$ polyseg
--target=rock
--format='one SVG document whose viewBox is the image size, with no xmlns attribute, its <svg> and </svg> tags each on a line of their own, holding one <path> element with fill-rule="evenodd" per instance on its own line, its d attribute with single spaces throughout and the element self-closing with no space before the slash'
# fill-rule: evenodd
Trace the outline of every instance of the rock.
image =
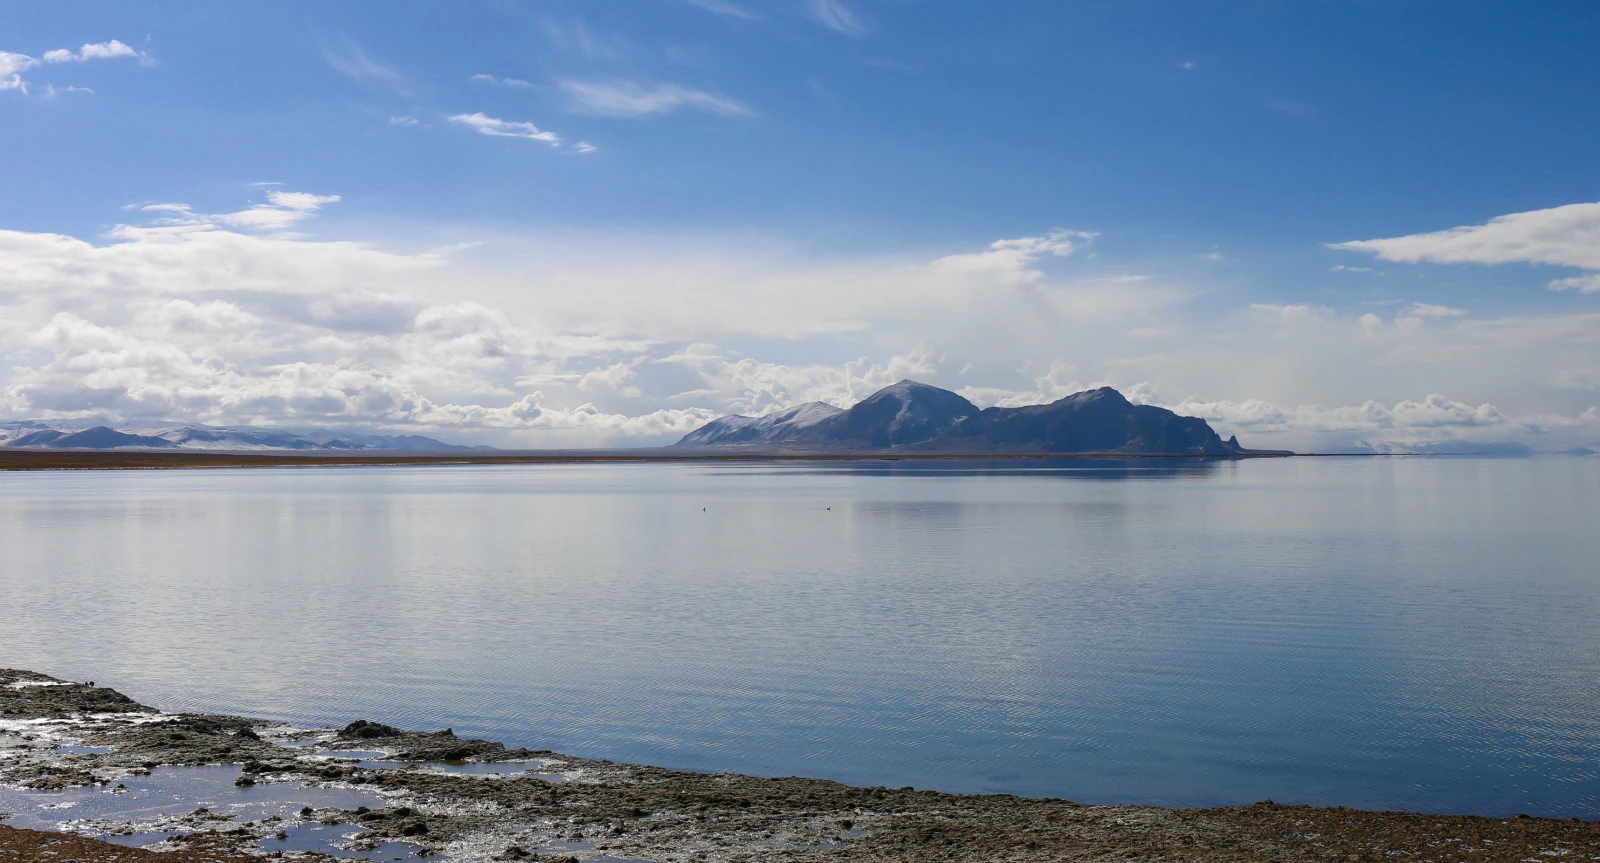
<svg viewBox="0 0 1600 863">
<path fill-rule="evenodd" d="M 338 736 L 345 739 L 372 739 L 396 737 L 401 735 L 401 731 L 391 726 L 364 720 L 358 720 L 349 724 L 339 731 Z"/>
</svg>

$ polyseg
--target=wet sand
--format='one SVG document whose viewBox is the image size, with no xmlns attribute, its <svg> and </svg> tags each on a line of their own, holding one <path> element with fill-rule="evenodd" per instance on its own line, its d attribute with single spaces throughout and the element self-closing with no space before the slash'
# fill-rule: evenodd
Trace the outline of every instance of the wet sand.
<svg viewBox="0 0 1600 863">
<path fill-rule="evenodd" d="M 954 795 L 922 790 L 854 787 L 823 780 L 692 773 L 530 750 L 507 750 L 500 743 L 459 738 L 448 730 L 417 733 L 359 720 L 339 729 L 307 729 L 231 716 L 160 713 L 105 687 L 61 681 L 26 671 L 0 670 L 0 784 L 49 791 L 88 787 L 108 795 L 166 765 L 227 765 L 238 789 L 272 788 L 278 795 L 368 792 L 374 806 L 304 808 L 250 821 L 199 808 L 138 819 L 64 817 L 57 826 L 88 836 L 159 832 L 173 837 L 140 856 L 120 846 L 89 842 L 48 847 L 31 831 L 0 830 L 0 861 L 111 859 L 138 862 L 236 859 L 227 855 L 263 854 L 262 841 L 318 825 L 342 825 L 351 849 L 406 847 L 421 856 L 468 860 L 794 861 L 1064 861 L 1155 860 L 1187 861 L 1360 860 L 1457 861 L 1600 860 L 1600 823 L 1576 820 L 1431 815 L 1273 804 L 1185 810 L 1135 806 L 1101 806 L 999 795 Z M 314 858 L 295 851 L 275 851 L 273 856 Z"/>
</svg>

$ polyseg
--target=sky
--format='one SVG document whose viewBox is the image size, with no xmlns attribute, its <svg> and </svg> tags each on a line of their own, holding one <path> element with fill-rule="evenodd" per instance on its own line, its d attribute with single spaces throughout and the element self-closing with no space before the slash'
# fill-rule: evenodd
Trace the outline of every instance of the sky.
<svg viewBox="0 0 1600 863">
<path fill-rule="evenodd" d="M 956 0 L 568 0 L 223 4 L 9 0 L 0 11 L 0 420 L 100 417 L 122 428 L 186 422 L 380 430 L 516 448 L 666 444 L 718 414 L 760 414 L 814 399 L 844 406 L 904 377 L 956 390 L 981 406 L 1038 403 L 1100 385 L 1207 421 L 1250 446 L 1327 451 L 1402 450 L 1444 441 L 1517 442 L 1548 452 L 1600 442 L 1600 8 L 1592 2 L 1100 2 Z"/>
</svg>

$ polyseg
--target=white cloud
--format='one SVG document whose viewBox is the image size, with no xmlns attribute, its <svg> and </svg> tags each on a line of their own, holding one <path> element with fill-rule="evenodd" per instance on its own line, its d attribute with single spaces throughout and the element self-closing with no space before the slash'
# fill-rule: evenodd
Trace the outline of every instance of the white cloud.
<svg viewBox="0 0 1600 863">
<path fill-rule="evenodd" d="M 388 122 L 390 125 L 400 127 L 414 127 L 419 125 L 419 120 L 414 117 L 403 115 L 396 115 L 389 117 Z"/>
<path fill-rule="evenodd" d="M 1000 240 L 992 243 L 985 252 L 944 256 L 933 262 L 934 268 L 939 271 L 966 276 L 994 277 L 1010 285 L 1036 282 L 1044 275 L 1033 266 L 1045 255 L 1066 257 L 1098 236 L 1089 232 L 1057 230 L 1043 236 Z"/>
<path fill-rule="evenodd" d="M 27 84 L 20 74 L 38 65 L 38 61 L 30 56 L 10 52 L 0 51 L 0 91 L 9 90 L 17 90 L 27 93 Z"/>
<path fill-rule="evenodd" d="M 213 222 L 231 226 L 267 230 L 283 230 L 315 214 L 323 205 L 340 201 L 338 195 L 324 196 L 296 192 L 268 191 L 268 203 L 256 205 L 246 210 L 208 217 Z"/>
<path fill-rule="evenodd" d="M 529 122 L 509 121 L 491 117 L 481 113 L 452 115 L 449 122 L 472 129 L 483 135 L 520 138 L 545 142 L 559 148 L 562 139 L 554 133 L 542 130 Z"/>
<path fill-rule="evenodd" d="M 1600 202 L 1567 205 L 1548 209 L 1501 215 L 1481 225 L 1463 226 L 1435 232 L 1380 239 L 1354 241 L 1330 244 L 1330 248 L 1369 253 L 1383 260 L 1407 263 L 1477 264 L 1490 265 L 1517 263 L 1550 265 L 1600 271 Z M 1575 289 L 1585 293 L 1600 291 L 1600 272 L 1552 281 L 1550 287 L 1557 290 Z"/>
<path fill-rule="evenodd" d="M 15 90 L 27 94 L 29 85 L 21 74 L 44 64 L 56 64 L 128 57 L 137 58 L 146 63 L 150 62 L 149 56 L 117 40 L 85 44 L 76 51 L 69 49 L 54 49 L 46 51 L 40 58 L 14 52 L 0 51 L 0 91 Z M 51 97 L 60 92 L 94 92 L 86 88 L 67 86 L 59 89 L 47 84 L 46 96 Z"/>
<path fill-rule="evenodd" d="M 1436 394 L 1430 394 L 1419 400 L 1402 400 L 1390 405 L 1371 400 L 1358 404 L 1329 407 L 1319 404 L 1281 406 L 1256 399 L 1237 403 L 1224 401 L 1209 403 L 1193 401 L 1182 401 L 1174 407 L 1185 413 L 1227 424 L 1231 427 L 1262 432 L 1292 430 L 1323 433 L 1354 432 L 1365 434 L 1397 431 L 1405 434 L 1414 442 L 1427 439 L 1429 432 L 1447 427 L 1486 427 L 1505 426 L 1509 421 L 1491 404 L 1471 405 Z"/>
<path fill-rule="evenodd" d="M 672 112 L 683 107 L 723 115 L 749 115 L 754 113 L 750 107 L 733 99 L 670 83 L 645 83 L 621 80 L 583 80 L 567 79 L 559 82 L 559 86 L 569 98 L 574 108 L 587 113 L 613 117 L 636 117 Z"/>
<path fill-rule="evenodd" d="M 1448 439 L 1519 440 L 1539 448 L 1558 449 L 1595 439 L 1600 429 L 1572 422 L 1590 404 L 1573 402 L 1584 381 L 1571 370 L 1596 367 L 1600 354 L 1600 314 L 1535 316 L 1482 319 L 1466 314 L 1417 314 L 1417 305 L 1386 319 L 1374 314 L 1351 316 L 1300 305 L 1262 305 L 1234 312 L 1206 329 L 1190 325 L 1159 353 L 1100 362 L 1103 374 L 1123 385 L 1150 381 L 1160 393 L 1210 393 L 1155 399 L 1160 404 L 1217 420 L 1222 434 L 1236 431 L 1250 443 L 1306 450 L 1336 450 L 1367 443 L 1410 443 Z M 1449 418 L 1473 417 L 1470 428 Z"/>
<path fill-rule="evenodd" d="M 812 18 L 818 23 L 827 28 L 846 35 L 858 38 L 865 35 L 866 28 L 852 10 L 838 0 L 808 0 L 808 10 Z"/>
<path fill-rule="evenodd" d="M 500 77 L 490 74 L 473 74 L 469 80 L 514 88 L 530 88 L 534 85 L 528 81 L 520 79 Z"/>
<path fill-rule="evenodd" d="M 1365 273 L 1372 272 L 1372 268 L 1355 266 L 1341 265 L 1335 265 L 1330 268 L 1330 272 L 1354 272 Z"/>
<path fill-rule="evenodd" d="M 1443 305 L 1427 304 L 1418 302 L 1412 305 L 1408 311 L 1410 315 L 1423 318 L 1443 318 L 1462 317 L 1467 314 L 1464 310 Z"/>
<path fill-rule="evenodd" d="M 811 399 L 846 405 L 904 376 L 955 389 L 984 405 L 1037 403 L 1101 384 L 1116 385 L 1133 399 L 1203 416 L 1250 446 L 1302 449 L 1399 448 L 1446 440 L 1521 440 L 1546 450 L 1600 441 L 1600 314 L 1487 318 L 1445 306 L 1409 304 L 1362 316 L 1291 303 L 1219 310 L 1198 291 L 1162 278 L 1113 269 L 1081 251 L 1093 234 L 1058 232 L 896 256 L 840 258 L 758 237 L 481 234 L 444 251 L 410 252 L 283 231 L 334 204 L 334 197 L 273 188 L 261 205 L 210 216 L 183 204 L 148 204 L 99 240 L 0 229 L 0 413 L 10 417 L 98 414 L 121 420 L 156 419 L 377 427 L 513 446 L 563 446 L 665 442 L 719 413 L 759 414 Z"/>
<path fill-rule="evenodd" d="M 143 53 L 117 40 L 113 40 L 106 42 L 85 44 L 76 52 L 69 49 L 56 49 L 45 52 L 41 60 L 46 63 L 81 62 L 94 59 L 141 58 L 145 56 Z"/>
<path fill-rule="evenodd" d="M 0 376 L 0 409 L 13 416 L 77 414 L 231 422 L 360 424 L 462 434 L 475 428 L 494 443 L 549 445 L 671 439 L 719 413 L 765 411 L 797 401 L 824 399 L 847 404 L 903 376 L 936 376 L 946 360 L 914 345 L 886 357 L 784 365 L 743 357 L 686 336 L 698 332 L 790 334 L 868 324 L 836 320 L 841 305 L 875 292 L 875 302 L 849 311 L 874 317 L 911 307 L 928 321 L 966 319 L 969 305 L 1003 306 L 1007 287 L 968 273 L 951 277 L 929 262 L 889 261 L 862 266 L 829 265 L 801 274 L 790 263 L 750 262 L 747 269 L 715 271 L 700 253 L 664 259 L 646 243 L 607 258 L 627 265 L 571 280 L 591 253 L 566 241 L 517 253 L 515 263 L 485 271 L 435 255 L 402 255 L 344 241 L 319 241 L 277 232 L 284 224 L 333 203 L 333 197 L 273 189 L 265 203 L 233 213 L 205 215 L 184 204 L 149 204 L 138 210 L 154 222 L 114 227 L 103 245 L 58 235 L 0 231 L 0 281 L 19 289 L 0 326 L 0 354 L 10 371 Z M 1002 241 L 992 247 L 1013 271 L 1033 256 L 1066 254 L 1074 239 L 1059 236 Z M 681 284 L 708 292 L 704 313 L 675 289 Z M 746 303 L 753 291 L 773 302 L 771 310 Z"/>
<path fill-rule="evenodd" d="M 1559 279 L 1549 283 L 1549 287 L 1554 290 L 1576 290 L 1584 294 L 1600 292 L 1600 272 L 1589 275 Z"/>
</svg>

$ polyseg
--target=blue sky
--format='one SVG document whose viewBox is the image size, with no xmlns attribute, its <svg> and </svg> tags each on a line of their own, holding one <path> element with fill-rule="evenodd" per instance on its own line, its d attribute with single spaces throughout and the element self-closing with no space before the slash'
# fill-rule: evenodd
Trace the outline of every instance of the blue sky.
<svg viewBox="0 0 1600 863">
<path fill-rule="evenodd" d="M 0 33 L 0 232 L 0 412 L 14 418 L 97 414 L 126 424 L 169 420 L 406 428 L 522 446 L 666 441 L 709 416 L 819 399 L 845 404 L 904 374 L 959 390 L 983 404 L 1028 402 L 1099 382 L 1208 419 L 1245 440 L 1328 448 L 1394 447 L 1452 437 L 1563 447 L 1600 439 L 1600 211 L 1598 6 L 1579 3 L 991 3 L 925 0 L 638 0 L 460 3 L 21 3 L 8 3 Z"/>
</svg>

